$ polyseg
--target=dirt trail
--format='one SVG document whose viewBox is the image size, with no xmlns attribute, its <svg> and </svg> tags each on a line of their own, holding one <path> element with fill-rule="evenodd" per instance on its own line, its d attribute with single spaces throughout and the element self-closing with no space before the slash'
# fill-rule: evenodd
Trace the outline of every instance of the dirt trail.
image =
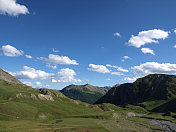
<svg viewBox="0 0 176 132">
<path fill-rule="evenodd" d="M 152 125 L 158 125 L 162 128 L 163 128 L 165 132 L 176 132 L 176 123 L 173 123 L 172 121 L 161 119 L 156 119 L 149 117 L 144 117 L 136 116 L 136 117 L 149 119 L 150 120 Z"/>
<path fill-rule="evenodd" d="M 176 124 L 170 121 L 155 119 L 151 119 L 151 124 L 154 125 L 158 125 L 162 128 L 163 128 L 165 132 L 176 132 Z"/>
</svg>

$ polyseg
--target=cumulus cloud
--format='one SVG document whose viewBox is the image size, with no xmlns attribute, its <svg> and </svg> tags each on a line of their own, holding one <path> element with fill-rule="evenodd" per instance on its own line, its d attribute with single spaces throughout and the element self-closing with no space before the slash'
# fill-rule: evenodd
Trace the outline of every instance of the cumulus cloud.
<svg viewBox="0 0 176 132">
<path fill-rule="evenodd" d="M 4 45 L 6 46 L 2 46 L 1 49 L 2 50 L 4 55 L 7 56 L 11 57 L 20 56 L 24 54 L 25 53 L 21 50 L 18 50 L 14 47 L 10 45 Z"/>
<path fill-rule="evenodd" d="M 33 82 L 35 83 L 25 81 L 25 82 L 22 83 L 25 84 L 34 88 L 50 88 L 50 85 L 46 84 L 47 85 L 42 85 L 42 83 L 40 82 Z"/>
<path fill-rule="evenodd" d="M 106 66 L 102 65 L 89 64 L 90 69 L 89 67 L 88 70 L 95 71 L 101 73 L 110 73 L 110 71 Z"/>
<path fill-rule="evenodd" d="M 175 28 L 174 33 L 176 33 L 176 29 Z"/>
<path fill-rule="evenodd" d="M 31 59 L 32 59 L 32 56 L 30 55 L 25 55 L 26 58 Z"/>
<path fill-rule="evenodd" d="M 123 75 L 123 73 L 119 72 L 112 71 L 107 68 L 107 67 L 116 68 L 118 71 L 119 67 L 117 66 L 113 66 L 109 64 L 106 64 L 106 66 L 102 65 L 89 64 L 90 69 L 89 67 L 88 70 L 94 71 L 105 74 L 106 73 L 108 73 L 112 75 Z M 120 70 L 122 70 L 121 68 Z"/>
<path fill-rule="evenodd" d="M 106 64 L 107 67 L 116 68 L 118 67 L 114 65 L 113 66 L 109 64 Z"/>
<path fill-rule="evenodd" d="M 124 56 L 121 58 L 126 59 L 132 59 L 128 56 Z"/>
<path fill-rule="evenodd" d="M 76 60 L 72 60 L 68 57 L 66 56 L 62 56 L 51 54 L 49 54 L 48 58 L 40 57 L 38 59 L 42 60 L 46 63 L 48 64 L 52 64 L 57 65 L 57 64 L 68 65 L 79 65 Z"/>
<path fill-rule="evenodd" d="M 122 67 L 118 67 L 117 70 L 123 72 L 130 72 L 126 69 L 123 69 Z"/>
<path fill-rule="evenodd" d="M 130 72 L 128 70 L 121 67 L 120 67 L 113 65 L 113 66 L 109 64 L 106 64 L 107 67 L 109 67 L 117 69 L 118 71 L 125 72 Z"/>
<path fill-rule="evenodd" d="M 164 63 L 151 62 L 147 62 L 138 66 L 135 66 L 131 68 L 132 72 L 140 76 L 144 76 L 150 74 L 156 74 L 154 73 L 161 74 L 176 74 L 176 64 Z"/>
<path fill-rule="evenodd" d="M 150 54 L 155 55 L 154 51 L 149 48 L 141 48 L 141 51 L 145 54 L 149 53 Z"/>
<path fill-rule="evenodd" d="M 58 73 L 59 79 L 58 80 L 54 79 L 52 79 L 52 82 L 55 83 L 59 82 L 68 83 L 74 83 L 83 82 L 79 79 L 75 79 L 74 77 L 76 74 L 76 72 L 72 69 L 66 68 L 61 69 Z"/>
<path fill-rule="evenodd" d="M 129 41 L 128 40 L 128 45 L 131 46 L 133 46 L 139 48 L 143 45 L 147 44 L 148 43 L 159 43 L 158 39 L 163 39 L 163 40 L 167 38 L 169 34 L 169 32 L 158 29 L 152 29 L 154 30 L 143 31 L 139 32 L 137 36 L 132 35 Z"/>
<path fill-rule="evenodd" d="M 174 48 L 176 48 L 176 45 L 174 45 Z"/>
<path fill-rule="evenodd" d="M 123 56 L 121 61 L 123 62 L 128 59 L 132 59 L 128 56 Z"/>
<path fill-rule="evenodd" d="M 55 66 L 48 64 L 50 65 L 47 65 L 45 66 L 53 69 L 57 69 L 57 66 L 53 65 Z"/>
<path fill-rule="evenodd" d="M 34 85 L 35 88 L 42 88 L 42 86 L 41 82 L 35 82 Z"/>
<path fill-rule="evenodd" d="M 16 4 L 16 0 L 0 0 L 0 14 L 6 15 L 7 14 L 11 16 L 18 16 L 20 14 L 28 14 L 29 12 L 26 6 L 18 4 L 17 2 Z"/>
<path fill-rule="evenodd" d="M 44 71 L 38 70 L 35 69 L 27 66 L 24 66 L 22 71 L 19 71 L 11 73 L 11 74 L 17 78 L 18 79 L 33 79 L 31 80 L 36 79 L 44 80 L 49 79 L 50 79 L 56 76 L 55 75 L 54 73 L 48 73 Z"/>
<path fill-rule="evenodd" d="M 132 78 L 128 77 L 126 77 L 125 76 L 124 81 L 131 82 L 133 82 L 137 80 L 137 77 L 130 77 Z"/>
<path fill-rule="evenodd" d="M 121 37 L 121 34 L 117 32 L 113 34 L 115 35 L 113 36 Z"/>
</svg>

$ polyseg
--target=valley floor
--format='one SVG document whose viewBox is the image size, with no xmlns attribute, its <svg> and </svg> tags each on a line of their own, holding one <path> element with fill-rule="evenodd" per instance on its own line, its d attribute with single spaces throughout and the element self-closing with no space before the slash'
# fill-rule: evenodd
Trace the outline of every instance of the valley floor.
<svg viewBox="0 0 176 132">
<path fill-rule="evenodd" d="M 167 122 L 168 124 L 166 125 L 166 121 L 161 121 L 154 119 L 150 119 L 135 117 L 123 117 L 119 114 L 115 112 L 114 112 L 111 119 L 104 119 L 84 118 L 79 118 L 81 117 L 75 118 L 66 118 L 54 120 L 46 122 L 40 122 L 31 120 L 22 120 L 4 121 L 0 121 L 0 131 L 3 132 L 54 132 L 102 132 L 163 132 L 164 130 L 168 132 L 174 132 L 176 129 L 176 124 L 169 122 Z M 163 127 L 166 126 L 167 126 L 168 127 Z"/>
</svg>

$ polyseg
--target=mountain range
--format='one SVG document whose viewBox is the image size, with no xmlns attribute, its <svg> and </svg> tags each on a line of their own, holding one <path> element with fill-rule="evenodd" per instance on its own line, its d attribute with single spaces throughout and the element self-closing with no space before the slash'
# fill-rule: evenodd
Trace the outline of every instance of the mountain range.
<svg viewBox="0 0 176 132">
<path fill-rule="evenodd" d="M 156 111 L 161 111 L 159 112 L 167 111 L 176 112 L 176 109 L 174 109 L 176 105 L 176 77 L 175 75 L 157 74 L 152 74 L 145 77 L 137 79 L 134 83 L 127 83 L 112 87 L 103 97 L 98 100 L 95 104 L 109 103 L 114 104 L 118 106 L 125 106 L 129 104 L 134 105 L 139 105 L 149 109 L 149 110 Z"/>
<path fill-rule="evenodd" d="M 157 74 L 149 75 L 143 78 L 138 79 L 136 82 L 116 85 L 109 90 L 103 87 L 96 87 L 89 84 L 83 85 L 71 85 L 63 89 L 69 93 L 71 89 L 71 95 L 75 96 L 73 91 L 80 91 L 78 97 L 86 97 L 87 101 L 92 98 L 95 99 L 97 92 L 102 94 L 100 98 L 95 104 L 90 104 L 77 100 L 72 99 L 66 96 L 62 93 L 56 90 L 40 88 L 41 89 L 35 89 L 22 83 L 7 72 L 0 69 L 0 131 L 17 132 L 32 131 L 36 132 L 40 131 L 48 132 L 52 131 L 77 132 L 107 132 L 130 131 L 146 132 L 153 131 L 176 131 L 176 93 L 176 76 L 171 75 Z"/>
</svg>

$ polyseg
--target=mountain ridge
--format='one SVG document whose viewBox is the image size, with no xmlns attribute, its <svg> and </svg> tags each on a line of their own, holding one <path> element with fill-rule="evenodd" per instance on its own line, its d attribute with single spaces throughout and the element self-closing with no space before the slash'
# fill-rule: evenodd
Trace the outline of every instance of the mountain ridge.
<svg viewBox="0 0 176 132">
<path fill-rule="evenodd" d="M 112 87 L 103 97 L 98 100 L 95 104 L 107 103 L 111 103 L 116 105 L 119 106 L 126 106 L 127 104 L 136 105 L 141 104 L 139 103 L 147 102 L 163 100 L 163 103 L 171 100 L 175 98 L 176 98 L 176 77 L 175 75 L 157 74 L 151 74 L 142 78 L 137 79 L 134 83 L 128 83 L 122 84 L 118 86 Z"/>
<path fill-rule="evenodd" d="M 82 101 L 88 103 L 92 104 L 105 94 L 108 90 L 103 87 L 99 87 L 88 84 L 80 85 L 72 85 L 74 84 L 67 86 L 60 91 L 62 93 L 66 96 L 68 96 L 68 97 L 73 99 Z"/>
<path fill-rule="evenodd" d="M 7 72 L 3 70 L 0 68 L 0 79 L 4 80 L 10 83 L 21 84 L 22 84 L 20 81 Z"/>
</svg>

